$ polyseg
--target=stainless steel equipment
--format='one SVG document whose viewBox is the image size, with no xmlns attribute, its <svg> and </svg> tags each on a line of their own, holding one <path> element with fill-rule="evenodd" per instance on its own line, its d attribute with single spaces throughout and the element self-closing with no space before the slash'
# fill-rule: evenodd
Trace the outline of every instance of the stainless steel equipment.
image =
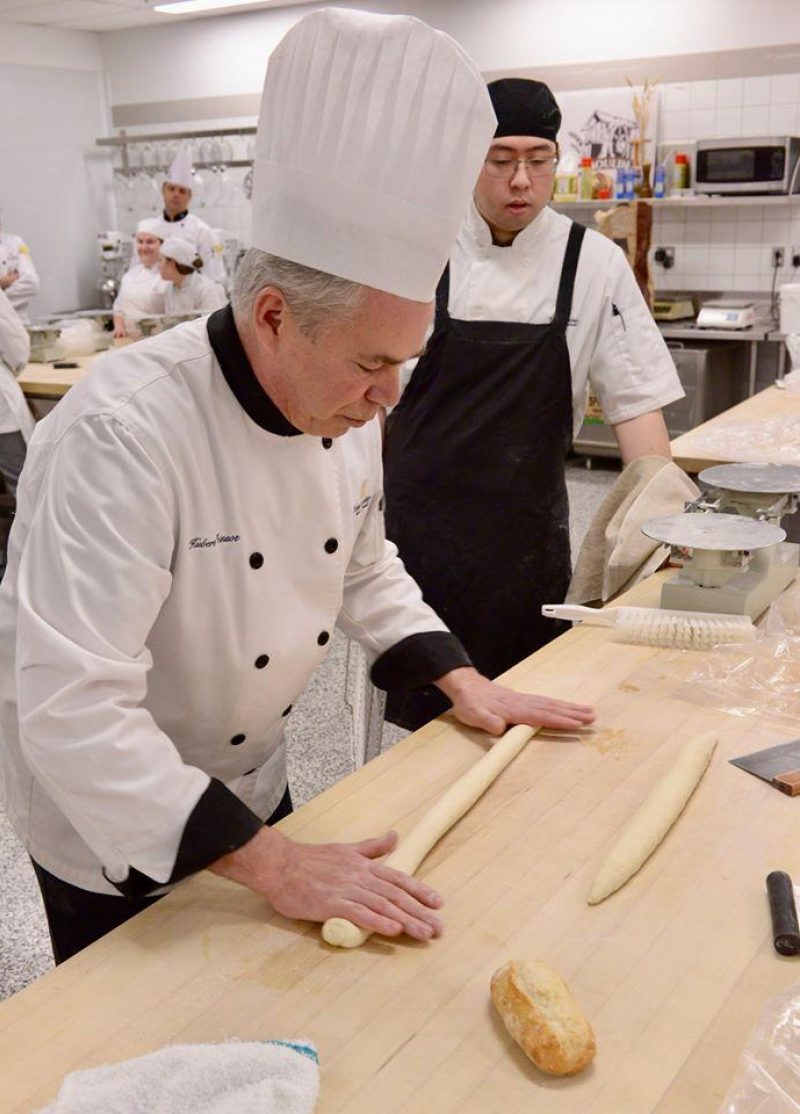
<svg viewBox="0 0 800 1114">
<path fill-rule="evenodd" d="M 774 136 L 763 138 L 698 139 L 696 149 L 695 192 L 709 194 L 736 195 L 761 194 L 790 194 L 800 192 L 800 138 L 793 136 Z"/>
<path fill-rule="evenodd" d="M 101 269 L 101 278 L 98 285 L 104 304 L 107 308 L 111 307 L 119 291 L 121 280 L 130 260 L 132 251 L 132 237 L 128 234 L 114 230 L 97 233 L 97 246 Z"/>
</svg>

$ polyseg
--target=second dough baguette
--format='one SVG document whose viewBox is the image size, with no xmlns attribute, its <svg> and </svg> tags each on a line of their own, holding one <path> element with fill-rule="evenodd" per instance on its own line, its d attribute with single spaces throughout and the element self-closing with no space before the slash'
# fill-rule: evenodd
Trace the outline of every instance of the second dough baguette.
<svg viewBox="0 0 800 1114">
<path fill-rule="evenodd" d="M 565 982 L 554 969 L 539 960 L 509 961 L 493 975 L 491 983 L 492 1000 L 509 1033 L 534 1064 L 544 1072 L 555 1075 L 571 1075 L 583 1070 L 596 1056 L 596 1044 L 593 1031 Z"/>
</svg>

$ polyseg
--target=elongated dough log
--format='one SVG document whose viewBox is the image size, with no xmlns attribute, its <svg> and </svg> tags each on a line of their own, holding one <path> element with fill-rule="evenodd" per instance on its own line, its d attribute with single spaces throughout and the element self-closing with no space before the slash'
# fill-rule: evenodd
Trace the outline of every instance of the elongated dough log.
<svg viewBox="0 0 800 1114">
<path fill-rule="evenodd" d="M 706 734 L 690 740 L 681 750 L 672 768 L 653 789 L 622 830 L 595 877 L 587 899 L 589 904 L 597 904 L 616 891 L 636 873 L 657 847 L 681 813 L 707 768 L 716 745 L 714 734 Z"/>
<path fill-rule="evenodd" d="M 511 729 L 469 770 L 452 785 L 420 820 L 408 835 L 386 859 L 384 864 L 412 875 L 423 859 L 444 834 L 462 817 L 532 738 L 539 728 L 520 725 Z M 331 918 L 323 924 L 322 934 L 325 942 L 339 947 L 350 948 L 358 947 L 366 941 L 371 933 L 342 918 Z"/>
</svg>

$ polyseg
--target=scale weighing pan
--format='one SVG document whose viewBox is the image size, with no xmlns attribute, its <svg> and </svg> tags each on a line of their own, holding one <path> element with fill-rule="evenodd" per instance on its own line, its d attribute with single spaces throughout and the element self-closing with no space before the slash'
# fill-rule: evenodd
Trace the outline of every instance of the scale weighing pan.
<svg viewBox="0 0 800 1114">
<path fill-rule="evenodd" d="M 775 495 L 800 494 L 800 467 L 789 465 L 750 463 L 729 463 L 710 467 L 700 472 L 698 477 L 701 482 L 715 488 L 733 492 L 770 494 Z"/>
<path fill-rule="evenodd" d="M 749 551 L 762 549 L 777 544 L 785 539 L 787 533 L 780 527 L 740 515 L 715 513 L 711 514 L 680 514 L 656 517 L 647 521 L 642 527 L 642 531 L 646 536 L 666 544 L 695 549 L 718 551 Z"/>
</svg>

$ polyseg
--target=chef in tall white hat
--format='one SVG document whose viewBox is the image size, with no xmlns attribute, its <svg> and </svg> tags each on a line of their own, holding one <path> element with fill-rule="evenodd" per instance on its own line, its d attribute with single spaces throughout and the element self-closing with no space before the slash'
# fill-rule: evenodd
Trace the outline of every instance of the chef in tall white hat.
<svg viewBox="0 0 800 1114">
<path fill-rule="evenodd" d="M 165 301 L 165 314 L 172 315 L 209 313 L 223 307 L 228 302 L 224 289 L 201 273 L 202 261 L 195 246 L 180 238 L 170 236 L 160 248 L 160 276 L 166 284 Z"/>
<path fill-rule="evenodd" d="M 460 645 L 426 604 L 383 532 L 380 411 L 398 398 L 400 365 L 425 344 L 434 291 L 496 123 L 486 89 L 474 65 L 448 37 L 411 18 L 323 8 L 290 29 L 270 59 L 261 109 L 254 208 L 256 245 L 238 271 L 232 305 L 102 359 L 39 426 L 32 440 L 0 598 L 0 710 L 7 809 L 36 866 L 59 962 L 123 921 L 189 874 L 207 868 L 256 890 L 285 916 L 317 921 L 342 915 L 374 932 L 428 939 L 440 933 L 439 897 L 430 887 L 379 862 L 396 843 L 393 832 L 352 844 L 299 845 L 268 825 L 291 809 L 282 733 L 293 704 L 324 655 L 336 624 L 366 648 L 375 683 L 386 688 L 438 684 L 461 720 L 496 734 L 515 721 L 571 728 L 593 719 L 588 707 L 508 691 L 476 673 Z"/>
<path fill-rule="evenodd" d="M 122 278 L 119 291 L 113 305 L 114 337 L 141 336 L 137 323 L 142 317 L 164 314 L 167 285 L 160 272 L 160 255 L 163 239 L 162 221 L 158 218 L 146 218 L 138 222 L 134 242 L 135 256 Z"/>
<path fill-rule="evenodd" d="M 223 253 L 223 246 L 217 233 L 204 221 L 189 211 L 194 185 L 194 175 L 190 152 L 185 146 L 179 149 L 162 184 L 163 212 L 160 220 L 162 224 L 161 237 L 164 241 L 172 236 L 185 239 L 197 247 L 204 266 L 204 272 L 208 278 L 225 286 L 227 282 Z"/>
</svg>

